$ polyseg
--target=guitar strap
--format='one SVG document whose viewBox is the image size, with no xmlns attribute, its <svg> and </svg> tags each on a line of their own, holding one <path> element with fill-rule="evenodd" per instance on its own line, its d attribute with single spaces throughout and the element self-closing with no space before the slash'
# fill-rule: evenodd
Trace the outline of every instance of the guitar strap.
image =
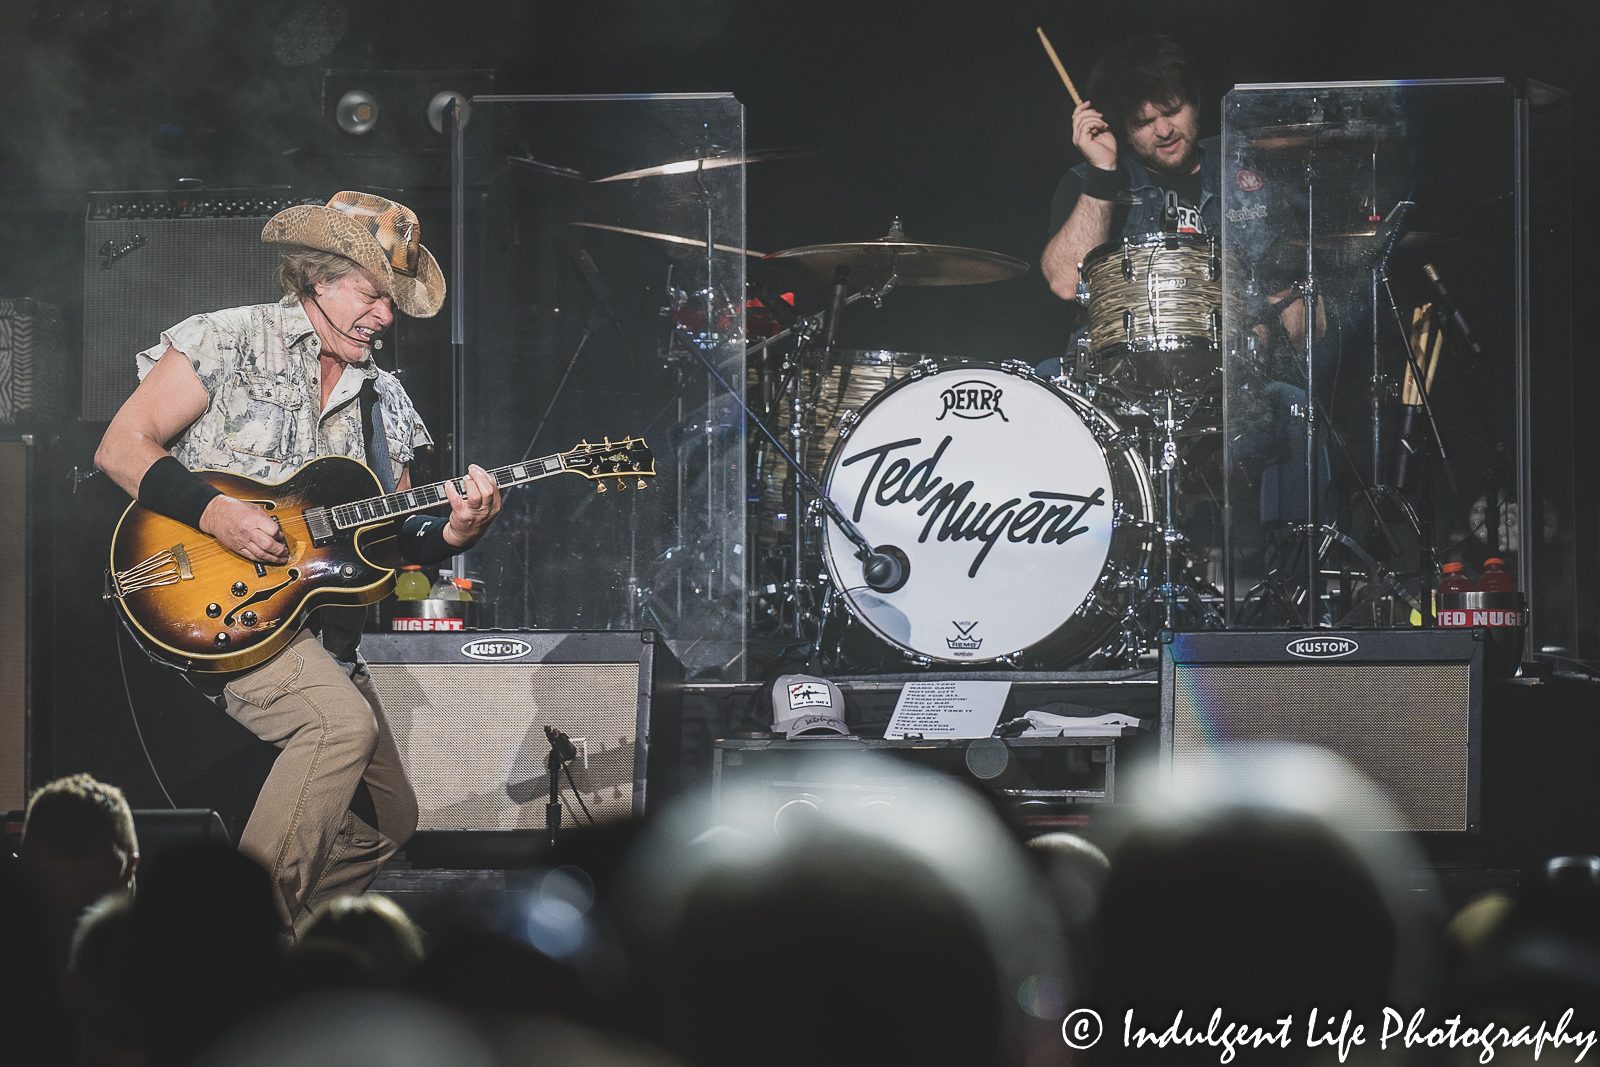
<svg viewBox="0 0 1600 1067">
<path fill-rule="evenodd" d="M 386 495 L 395 493 L 396 487 L 383 418 L 382 406 L 377 395 L 374 379 L 368 378 L 363 383 L 360 394 L 361 420 L 366 454 L 370 465 Z"/>
</svg>

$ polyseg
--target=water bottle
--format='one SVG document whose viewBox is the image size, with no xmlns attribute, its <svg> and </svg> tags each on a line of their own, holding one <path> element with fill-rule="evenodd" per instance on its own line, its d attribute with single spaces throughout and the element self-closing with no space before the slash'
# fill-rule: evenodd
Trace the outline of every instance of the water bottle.
<svg viewBox="0 0 1600 1067">
<path fill-rule="evenodd" d="M 459 590 L 455 584 L 453 570 L 448 568 L 441 568 L 438 573 L 439 577 L 430 591 L 428 599 L 434 600 L 457 601 L 462 599 Z"/>
<path fill-rule="evenodd" d="M 428 582 L 419 565 L 407 565 L 402 568 L 402 572 L 396 583 L 395 597 L 400 600 L 428 600 L 430 590 Z"/>
</svg>

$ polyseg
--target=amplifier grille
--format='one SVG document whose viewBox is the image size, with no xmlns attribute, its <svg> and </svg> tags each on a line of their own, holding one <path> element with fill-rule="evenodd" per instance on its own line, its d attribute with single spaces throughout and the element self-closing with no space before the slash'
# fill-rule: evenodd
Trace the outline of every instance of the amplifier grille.
<svg viewBox="0 0 1600 1067">
<path fill-rule="evenodd" d="M 277 248 L 259 240 L 265 218 L 234 217 L 201 219 L 160 218 L 92 220 L 85 223 L 82 418 L 92 421 L 110 419 L 137 385 L 134 354 L 159 342 L 161 331 L 193 315 L 232 307 L 276 301 L 280 296 L 272 276 L 279 258 Z M 106 268 L 102 248 L 127 249 Z"/>
<path fill-rule="evenodd" d="M 1470 689 L 1470 664 L 1463 662 L 1284 665 L 1241 664 L 1179 665 L 1174 668 L 1172 769 L 1175 782 L 1210 767 L 1228 744 L 1268 741 L 1291 741 L 1321 745 L 1339 754 L 1384 788 L 1414 831 L 1459 831 L 1468 829 Z M 1375 811 L 1367 826 L 1377 827 Z"/>
<path fill-rule="evenodd" d="M 587 739 L 588 767 L 581 754 L 572 767 L 573 779 L 596 822 L 628 816 L 633 811 L 640 671 L 638 663 L 576 664 L 428 664 L 370 663 L 369 668 L 397 740 L 404 765 L 419 797 L 419 829 L 486 829 L 543 828 L 549 784 L 544 765 L 549 749 L 542 727 L 552 724 L 575 739 Z M 585 822 L 563 774 L 561 799 L 571 821 Z"/>
</svg>

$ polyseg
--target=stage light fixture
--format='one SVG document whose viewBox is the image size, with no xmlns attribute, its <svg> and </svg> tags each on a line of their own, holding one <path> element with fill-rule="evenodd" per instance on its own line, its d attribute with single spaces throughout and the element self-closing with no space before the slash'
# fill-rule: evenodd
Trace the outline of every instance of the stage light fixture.
<svg viewBox="0 0 1600 1067">
<path fill-rule="evenodd" d="M 453 99 L 458 104 L 460 125 L 464 128 L 470 119 L 471 107 L 466 96 L 455 90 L 445 90 L 434 94 L 427 107 L 427 119 L 430 126 L 436 134 L 444 134 L 445 110 Z"/>
<path fill-rule="evenodd" d="M 368 134 L 377 126 L 381 113 L 378 99 L 371 93 L 362 89 L 351 89 L 343 94 L 338 103 L 335 115 L 337 124 L 347 133 L 359 136 Z"/>
</svg>

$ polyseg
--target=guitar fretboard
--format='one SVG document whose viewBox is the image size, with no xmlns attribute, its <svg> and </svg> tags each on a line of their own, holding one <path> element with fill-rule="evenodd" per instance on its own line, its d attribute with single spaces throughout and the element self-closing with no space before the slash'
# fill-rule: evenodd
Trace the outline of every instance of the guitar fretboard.
<svg viewBox="0 0 1600 1067">
<path fill-rule="evenodd" d="M 444 481 L 433 484 L 335 506 L 328 509 L 337 528 L 346 529 L 362 526 L 387 518 L 395 518 L 448 503 Z M 564 471 L 562 455 L 556 454 L 487 471 L 502 489 L 539 479 Z M 447 480 L 460 494 L 466 495 L 461 477 Z"/>
</svg>

